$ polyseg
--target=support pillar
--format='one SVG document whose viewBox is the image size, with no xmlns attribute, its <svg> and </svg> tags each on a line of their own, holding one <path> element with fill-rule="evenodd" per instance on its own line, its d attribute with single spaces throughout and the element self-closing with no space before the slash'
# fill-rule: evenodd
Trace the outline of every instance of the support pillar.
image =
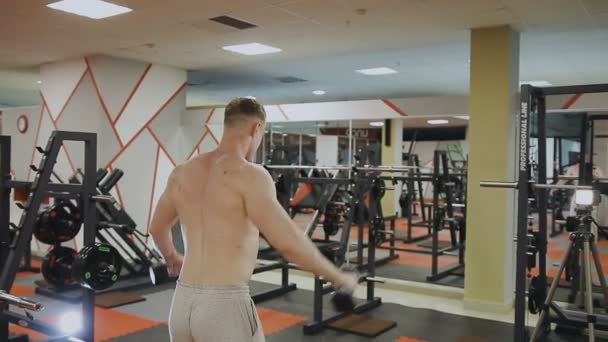
<svg viewBox="0 0 608 342">
<path fill-rule="evenodd" d="M 519 73 L 519 33 L 507 26 L 475 29 L 471 30 L 470 103 L 470 119 L 468 132 L 469 150 L 467 202 L 467 234 L 465 288 L 465 306 L 485 311 L 509 311 L 513 303 L 514 273 L 514 221 L 515 212 L 513 191 L 483 188 L 478 185 L 481 180 L 513 180 L 515 176 L 515 126 L 517 115 Z"/>
</svg>

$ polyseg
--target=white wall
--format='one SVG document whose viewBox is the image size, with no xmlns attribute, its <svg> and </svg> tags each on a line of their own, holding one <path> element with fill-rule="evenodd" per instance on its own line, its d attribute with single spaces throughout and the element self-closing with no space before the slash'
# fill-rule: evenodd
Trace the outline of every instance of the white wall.
<svg viewBox="0 0 608 342">
<path fill-rule="evenodd" d="M 338 165 L 338 136 L 324 135 L 317 135 L 316 140 L 316 166 L 331 166 Z"/>
</svg>

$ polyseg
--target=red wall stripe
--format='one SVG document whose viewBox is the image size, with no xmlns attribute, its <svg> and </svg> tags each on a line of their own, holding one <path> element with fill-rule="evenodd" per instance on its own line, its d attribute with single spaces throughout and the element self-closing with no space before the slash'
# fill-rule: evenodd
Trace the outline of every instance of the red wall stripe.
<svg viewBox="0 0 608 342">
<path fill-rule="evenodd" d="M 288 116 L 287 115 L 283 109 L 280 105 L 277 105 L 277 106 L 283 117 L 287 120 L 289 120 Z"/>
<path fill-rule="evenodd" d="M 207 118 L 205 122 L 206 125 L 211 119 L 216 110 L 216 108 L 212 108 L 209 113 Z"/>
<path fill-rule="evenodd" d="M 156 141 L 159 147 L 160 147 L 170 160 L 175 167 L 177 165 L 174 159 L 169 153 L 168 151 L 164 146 L 161 141 L 153 130 L 148 126 L 147 128 L 150 133 L 152 136 Z"/>
<path fill-rule="evenodd" d="M 151 122 L 155 120 L 158 116 L 175 98 L 180 92 L 184 90 L 186 86 L 186 81 L 176 91 L 163 105 L 139 130 L 122 148 L 106 165 L 106 167 L 114 163 L 130 145 L 148 126 Z"/>
<path fill-rule="evenodd" d="M 158 144 L 157 149 L 156 157 L 153 175 L 153 179 L 152 188 L 149 206 L 148 221 L 146 233 L 147 236 L 148 235 L 150 227 L 151 219 L 152 217 L 153 203 L 155 192 L 156 179 L 157 175 L 159 160 L 161 147 Z M 148 240 L 148 238 L 146 235 L 146 244 Z"/>
<path fill-rule="evenodd" d="M 65 144 L 62 144 L 61 150 L 63 151 L 73 172 L 75 173 L 76 169 L 75 165 L 72 160 Z M 59 130 L 57 124 L 53 119 L 49 109 L 46 105 L 46 100 L 44 100 L 43 101 L 47 109 L 47 112 L 55 130 Z M 45 98 L 42 94 L 43 99 Z"/>
<path fill-rule="evenodd" d="M 568 109 L 572 107 L 580 98 L 583 94 L 581 94 L 580 93 L 572 96 L 561 108 L 562 109 Z"/>
<path fill-rule="evenodd" d="M 387 99 L 382 99 L 383 102 L 392 109 L 400 115 L 403 116 L 407 116 L 407 113 L 399 108 L 399 107 L 389 100 Z"/>
<path fill-rule="evenodd" d="M 43 96 L 42 97 L 42 93 L 40 93 L 42 102 L 38 125 L 35 138 L 34 145 L 32 149 L 32 154 L 31 158 L 30 165 L 33 164 L 35 156 L 36 150 L 36 148 L 38 145 L 39 136 L 42 123 L 43 115 L 44 111 L 46 107 L 46 103 Z M 28 171 L 26 180 L 30 180 L 31 173 L 31 169 L 28 164 Z"/>
<path fill-rule="evenodd" d="M 59 120 L 63 114 L 67 106 L 75 94 L 76 90 L 79 88 L 83 81 L 87 73 L 87 68 L 85 68 L 85 70 L 79 79 L 73 90 L 71 92 L 69 96 L 63 106 L 56 118 L 54 120 L 51 114 L 51 120 L 56 124 Z M 49 112 L 50 114 L 50 108 L 49 110 L 48 108 Z"/>
<path fill-rule="evenodd" d="M 129 95 L 127 99 L 116 117 L 113 121 L 114 125 L 120 118 L 133 97 L 139 88 L 152 66 L 152 64 L 148 64 L 146 68 L 140 77 L 135 86 Z"/>
<path fill-rule="evenodd" d="M 188 158 L 192 157 L 192 156 L 199 148 L 199 146 L 205 138 L 207 136 L 208 132 L 206 129 L 202 136 L 195 145 Z M 200 152 L 199 153 L 200 155 Z"/>
<path fill-rule="evenodd" d="M 111 127 L 118 142 L 120 147 L 123 147 L 123 143 L 112 120 L 111 116 L 103 98 L 101 94 L 100 89 L 97 82 L 89 62 L 87 57 L 85 57 L 85 61 L 87 65 L 87 70 L 90 75 L 98 98 L 101 104 L 106 117 Z"/>
<path fill-rule="evenodd" d="M 211 130 L 208 125 L 205 125 L 207 129 L 207 130 L 213 139 L 216 143 L 217 144 L 219 144 L 220 143 L 216 136 L 214 134 Z"/>
</svg>

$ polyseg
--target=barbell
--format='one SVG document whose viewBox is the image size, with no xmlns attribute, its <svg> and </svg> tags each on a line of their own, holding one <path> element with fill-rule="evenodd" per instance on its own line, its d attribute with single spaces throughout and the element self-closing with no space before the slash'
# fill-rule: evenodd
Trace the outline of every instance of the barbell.
<svg viewBox="0 0 608 342">
<path fill-rule="evenodd" d="M 29 300 L 24 298 L 11 295 L 4 291 L 0 290 L 0 302 L 4 302 L 17 307 L 30 311 L 38 312 L 44 309 L 44 306 L 40 303 Z"/>
</svg>

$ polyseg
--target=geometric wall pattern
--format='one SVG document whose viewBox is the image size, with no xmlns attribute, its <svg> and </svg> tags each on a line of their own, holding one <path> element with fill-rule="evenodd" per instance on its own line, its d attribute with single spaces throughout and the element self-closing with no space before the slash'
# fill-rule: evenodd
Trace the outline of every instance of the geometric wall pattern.
<svg viewBox="0 0 608 342">
<path fill-rule="evenodd" d="M 180 120 L 185 107 L 186 72 L 172 67 L 154 65 L 104 56 L 94 56 L 42 66 L 41 71 L 42 83 L 40 91 L 41 105 L 38 114 L 31 110 L 27 113 L 29 125 L 28 133 L 20 134 L 12 122 L 28 111 L 5 111 L 2 116 L 6 123 L 2 132 L 15 138 L 21 136 L 22 144 L 13 145 L 13 155 L 26 154 L 25 158 L 13 158 L 12 166 L 17 179 L 32 179 L 33 175 L 28 165 L 38 163 L 40 156 L 35 150 L 36 145 L 44 145 L 53 130 L 97 132 L 98 146 L 98 167 L 121 168 L 125 173 L 114 193 L 136 222 L 140 231 L 146 232 L 153 207 L 164 189 L 168 175 L 177 163 L 187 160 L 191 156 L 180 152 L 185 150 L 197 152 L 206 135 L 203 129 L 205 122 L 199 122 L 196 128 L 188 127 L 188 136 L 183 135 Z M 54 171 L 64 180 L 79 168 L 83 168 L 83 147 L 75 143 L 66 143 L 62 148 Z M 77 245 L 82 245 L 80 237 L 73 242 Z M 45 249 L 44 245 L 33 248 Z"/>
</svg>

